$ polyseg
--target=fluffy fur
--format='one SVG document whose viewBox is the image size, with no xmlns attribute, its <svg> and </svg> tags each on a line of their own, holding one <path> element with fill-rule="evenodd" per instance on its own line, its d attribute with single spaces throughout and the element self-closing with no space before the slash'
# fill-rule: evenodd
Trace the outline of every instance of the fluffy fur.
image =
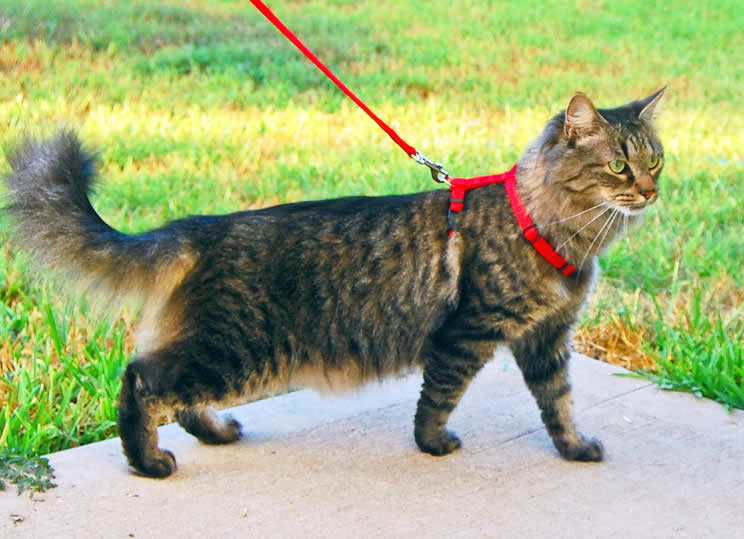
<svg viewBox="0 0 744 539">
<path fill-rule="evenodd" d="M 31 250 L 37 260 L 64 271 L 96 295 L 112 298 L 135 295 L 145 304 L 138 331 L 138 355 L 125 371 L 119 409 L 119 431 L 130 465 L 140 474 L 162 478 L 177 469 L 173 454 L 159 447 L 155 418 L 164 408 L 173 410 L 182 427 L 206 443 L 226 443 L 238 439 L 242 428 L 232 419 L 219 417 L 210 404 L 222 405 L 273 389 L 308 385 L 329 391 L 348 388 L 417 366 L 423 367 L 423 385 L 414 423 L 414 437 L 421 450 L 441 456 L 459 447 L 461 441 L 446 428 L 447 420 L 471 379 L 502 343 L 510 347 L 541 410 L 544 423 L 560 454 L 567 459 L 597 461 L 603 457 L 600 441 L 580 435 L 573 424 L 568 369 L 570 333 L 595 278 L 594 258 L 629 224 L 639 221 L 648 205 L 656 200 L 664 153 L 651 121 L 664 90 L 643 100 L 599 112 L 587 97 L 577 93 L 564 111 L 552 119 L 519 161 L 516 185 L 539 231 L 579 270 L 566 280 L 524 240 L 501 184 L 469 191 L 454 238 L 447 235 L 448 192 L 441 190 L 403 196 L 357 197 L 283 205 L 256 211 L 179 220 L 145 234 L 125 235 L 106 225 L 88 201 L 94 176 L 94 160 L 70 131 L 43 142 L 26 141 L 8 155 L 13 171 L 6 177 L 16 246 Z"/>
</svg>

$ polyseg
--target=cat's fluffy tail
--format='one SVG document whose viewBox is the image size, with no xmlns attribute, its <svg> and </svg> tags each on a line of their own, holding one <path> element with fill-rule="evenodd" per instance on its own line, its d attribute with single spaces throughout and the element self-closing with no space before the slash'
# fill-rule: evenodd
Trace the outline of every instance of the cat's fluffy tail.
<svg viewBox="0 0 744 539">
<path fill-rule="evenodd" d="M 167 226 L 144 234 L 129 235 L 118 232 L 103 221 L 91 205 L 89 197 L 95 178 L 95 156 L 84 150 L 74 132 L 64 130 L 52 138 L 40 141 L 27 138 L 6 154 L 13 171 L 5 177 L 9 200 L 4 210 L 11 216 L 12 225 L 11 237 L 16 247 L 30 252 L 34 264 L 61 276 L 64 283 L 71 284 L 77 289 L 93 290 L 96 303 L 108 307 L 117 307 L 122 299 L 133 299 L 151 307 L 162 304 L 194 265 L 196 258 L 189 248 L 188 241 L 177 228 Z"/>
</svg>

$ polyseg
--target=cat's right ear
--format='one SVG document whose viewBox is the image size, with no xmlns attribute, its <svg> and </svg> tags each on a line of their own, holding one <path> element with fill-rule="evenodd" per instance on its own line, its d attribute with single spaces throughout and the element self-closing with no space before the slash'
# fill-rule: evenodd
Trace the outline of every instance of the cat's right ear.
<svg viewBox="0 0 744 539">
<path fill-rule="evenodd" d="M 571 99 L 565 112 L 564 129 L 565 135 L 570 139 L 576 139 L 594 133 L 602 127 L 606 122 L 598 112 L 588 97 L 582 93 L 577 93 Z"/>
</svg>

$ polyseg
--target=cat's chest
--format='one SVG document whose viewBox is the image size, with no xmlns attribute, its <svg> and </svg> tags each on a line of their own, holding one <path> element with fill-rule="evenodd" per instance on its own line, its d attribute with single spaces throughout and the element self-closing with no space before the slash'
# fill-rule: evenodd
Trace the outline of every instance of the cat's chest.
<svg viewBox="0 0 744 539">
<path fill-rule="evenodd" d="M 514 297 L 512 301 L 521 303 L 525 320 L 539 322 L 559 311 L 571 310 L 579 308 L 583 300 L 579 297 L 576 290 L 570 288 L 562 277 L 560 278 L 548 278 L 536 279 L 523 286 L 520 295 Z"/>
<path fill-rule="evenodd" d="M 491 329 L 499 330 L 507 339 L 516 338 L 547 320 L 554 319 L 568 322 L 576 317 L 582 306 L 587 292 L 587 283 L 569 281 L 558 274 L 535 274 L 519 271 L 512 267 L 498 264 L 476 268 L 462 298 L 466 310 L 480 317 L 480 324 Z"/>
</svg>

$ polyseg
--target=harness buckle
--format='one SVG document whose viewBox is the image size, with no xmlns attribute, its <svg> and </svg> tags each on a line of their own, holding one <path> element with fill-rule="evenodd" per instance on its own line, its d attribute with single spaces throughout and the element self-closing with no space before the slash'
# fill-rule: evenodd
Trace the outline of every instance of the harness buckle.
<svg viewBox="0 0 744 539">
<path fill-rule="evenodd" d="M 449 179 L 449 173 L 445 170 L 442 162 L 434 162 L 417 150 L 416 154 L 411 156 L 414 160 L 420 164 L 426 165 L 430 170 L 432 178 L 435 182 L 442 183 L 451 186 Z"/>
<path fill-rule="evenodd" d="M 450 208 L 448 211 L 447 217 L 448 229 L 449 233 L 454 231 L 456 227 L 457 217 L 457 212 L 454 211 Z"/>
<path fill-rule="evenodd" d="M 536 224 L 532 223 L 522 231 L 524 237 L 526 241 L 532 245 L 534 245 L 537 240 L 541 237 L 537 229 Z"/>
</svg>

